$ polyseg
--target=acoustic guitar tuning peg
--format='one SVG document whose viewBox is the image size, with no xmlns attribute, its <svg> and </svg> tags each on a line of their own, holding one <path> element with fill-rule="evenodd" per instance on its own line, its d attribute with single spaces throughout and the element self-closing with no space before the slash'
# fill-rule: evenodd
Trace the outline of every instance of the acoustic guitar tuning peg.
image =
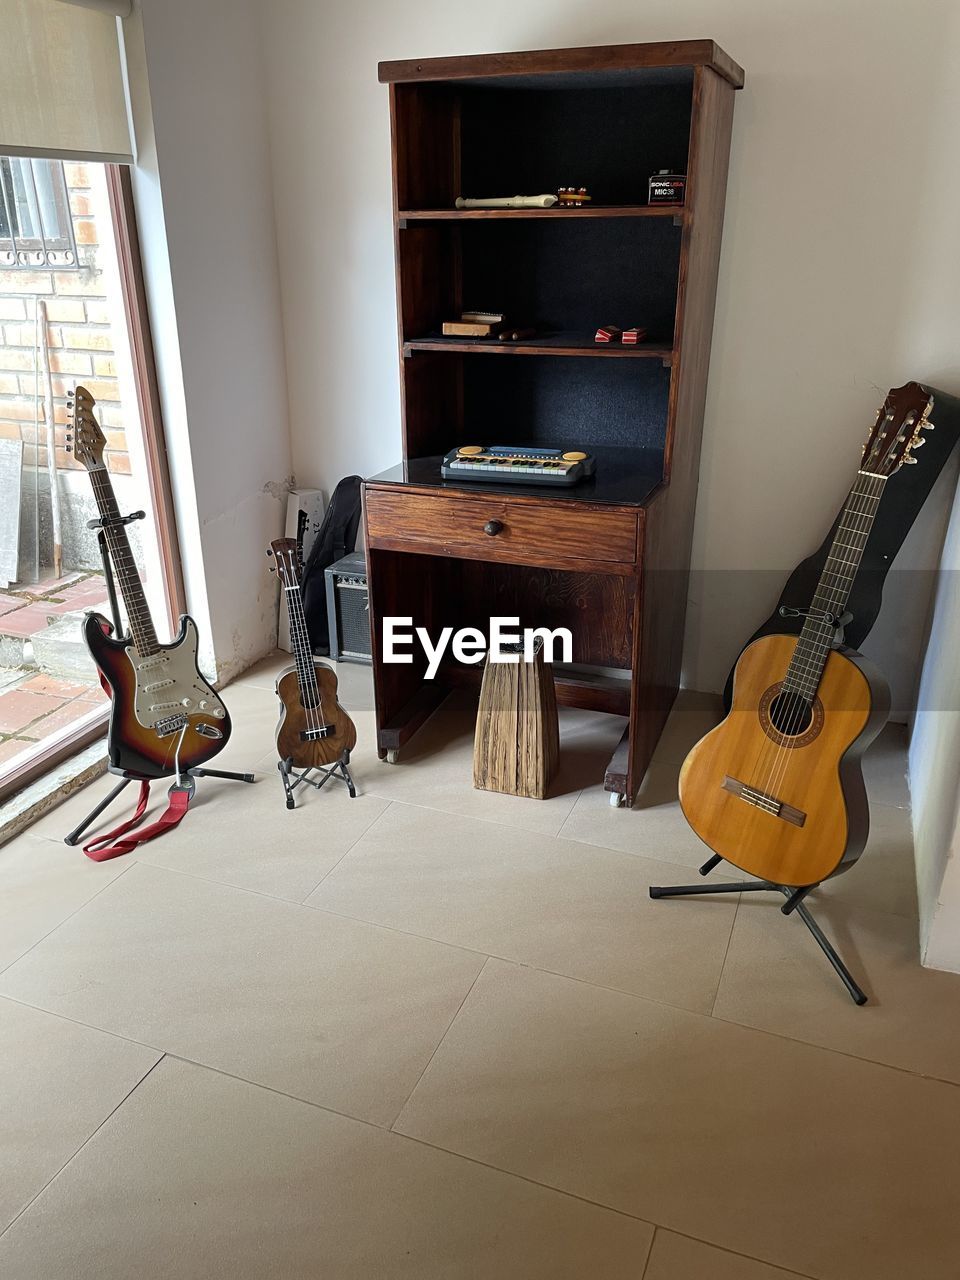
<svg viewBox="0 0 960 1280">
<path fill-rule="evenodd" d="M 276 571 L 275 567 L 272 566 L 267 569 L 270 574 L 274 574 Z"/>
<path fill-rule="evenodd" d="M 932 421 L 925 420 L 921 422 L 920 427 L 921 430 L 933 431 L 935 429 L 935 425 Z"/>
<path fill-rule="evenodd" d="M 268 558 L 273 556 L 274 554 L 272 548 L 268 548 L 265 553 Z"/>
<path fill-rule="evenodd" d="M 65 447 L 65 452 L 69 453 L 72 452 L 72 447 L 69 443 Z"/>
<path fill-rule="evenodd" d="M 917 465 L 918 461 L 917 459 L 907 456 L 909 457 L 904 458 L 904 465 Z"/>
<path fill-rule="evenodd" d="M 926 439 L 922 437 L 917 437 L 912 440 L 910 445 L 911 449 L 915 449 L 921 447 L 927 443 Z"/>
</svg>

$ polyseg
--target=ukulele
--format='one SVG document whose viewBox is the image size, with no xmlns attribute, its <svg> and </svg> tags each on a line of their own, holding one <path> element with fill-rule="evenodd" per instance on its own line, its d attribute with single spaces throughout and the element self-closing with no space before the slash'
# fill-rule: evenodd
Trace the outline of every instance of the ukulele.
<svg viewBox="0 0 960 1280">
<path fill-rule="evenodd" d="M 808 610 L 780 612 L 805 617 L 800 635 L 772 634 L 760 638 L 746 648 L 735 667 L 732 706 L 726 718 L 691 749 L 680 774 L 680 805 L 693 830 L 717 854 L 741 870 L 780 886 L 811 886 L 854 863 L 862 851 L 869 831 L 869 815 L 861 768 L 862 755 L 888 719 L 890 700 L 885 679 L 862 655 L 837 643 L 847 601 L 888 479 L 904 465 L 917 462 L 911 453 L 925 443 L 920 431 L 934 429 L 928 419 L 933 399 L 917 382 L 890 391 L 864 446 L 861 464 L 843 509 L 816 592 Z"/>
<path fill-rule="evenodd" d="M 349 760 L 349 754 L 356 744 L 357 734 L 353 721 L 337 700 L 338 678 L 331 668 L 314 657 L 308 634 L 301 593 L 299 547 L 295 539 L 282 539 L 273 542 L 268 555 L 274 556 L 276 571 L 285 591 L 290 625 L 290 636 L 295 665 L 284 670 L 277 679 L 276 692 L 281 704 L 281 715 L 276 734 L 277 749 L 281 761 L 302 769 L 320 768 Z"/>
<path fill-rule="evenodd" d="M 198 631 L 190 615 L 181 615 L 178 636 L 166 646 L 158 641 L 142 584 L 103 456 L 106 440 L 93 414 L 96 401 L 86 388 L 78 385 L 71 397 L 72 451 L 89 473 L 104 535 L 127 612 L 129 635 L 113 637 L 113 625 L 102 615 L 91 611 L 84 617 L 83 636 L 111 700 L 108 745 L 110 767 L 137 779 L 163 778 L 202 764 L 223 749 L 230 736 L 230 718 L 221 699 L 200 673 L 197 665 Z"/>
</svg>

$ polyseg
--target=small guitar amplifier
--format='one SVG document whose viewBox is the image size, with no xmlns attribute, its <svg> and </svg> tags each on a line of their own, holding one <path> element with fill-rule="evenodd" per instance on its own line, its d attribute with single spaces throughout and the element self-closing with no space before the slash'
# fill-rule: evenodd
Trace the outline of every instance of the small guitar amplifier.
<svg viewBox="0 0 960 1280">
<path fill-rule="evenodd" d="M 467 445 L 452 450 L 442 459 L 441 474 L 446 479 L 485 482 L 553 486 L 571 486 L 594 473 L 595 460 L 585 451 L 519 446 L 487 446 Z"/>
<path fill-rule="evenodd" d="M 372 657 L 366 566 L 363 553 L 354 553 L 339 560 L 325 569 L 325 581 L 329 637 L 329 655 L 333 660 L 372 664 Z"/>
</svg>

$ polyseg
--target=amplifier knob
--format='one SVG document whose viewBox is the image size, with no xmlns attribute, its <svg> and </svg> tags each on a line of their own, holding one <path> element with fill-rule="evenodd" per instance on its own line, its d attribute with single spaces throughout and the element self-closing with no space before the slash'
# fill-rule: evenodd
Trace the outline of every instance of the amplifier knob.
<svg viewBox="0 0 960 1280">
<path fill-rule="evenodd" d="M 489 520 L 484 526 L 482 531 L 489 536 L 495 536 L 501 532 L 503 528 L 502 522 L 495 520 Z"/>
</svg>

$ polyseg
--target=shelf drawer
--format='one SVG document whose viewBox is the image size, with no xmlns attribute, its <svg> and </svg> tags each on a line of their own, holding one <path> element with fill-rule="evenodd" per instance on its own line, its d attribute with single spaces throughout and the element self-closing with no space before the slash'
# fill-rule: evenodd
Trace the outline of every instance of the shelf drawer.
<svg viewBox="0 0 960 1280">
<path fill-rule="evenodd" d="M 364 491 L 369 545 L 403 549 L 403 543 L 423 552 L 547 566 L 582 561 L 633 565 L 637 560 L 638 512 L 607 510 L 579 503 L 534 500 L 516 501 L 499 494 L 469 496 L 435 495 L 369 487 Z"/>
</svg>

